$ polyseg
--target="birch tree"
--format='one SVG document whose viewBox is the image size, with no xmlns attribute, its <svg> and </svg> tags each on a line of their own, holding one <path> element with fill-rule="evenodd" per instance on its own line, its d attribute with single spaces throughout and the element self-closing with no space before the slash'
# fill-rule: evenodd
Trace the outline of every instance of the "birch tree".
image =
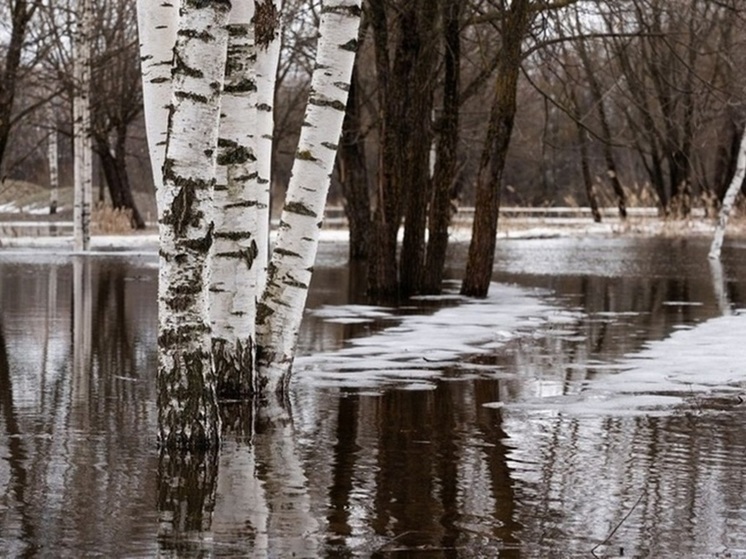
<svg viewBox="0 0 746 559">
<path fill-rule="evenodd" d="M 76 251 L 87 251 L 90 243 L 90 229 L 92 194 L 92 167 L 90 99 L 91 43 L 92 8 L 91 0 L 82 0 L 78 9 L 74 46 L 74 85 L 73 108 L 74 162 L 74 247 Z"/>
<path fill-rule="evenodd" d="M 718 221 L 709 253 L 709 258 L 715 260 L 720 258 L 722 246 L 724 238 L 726 226 L 738 195 L 744 183 L 746 176 L 746 130 L 743 131 L 737 159 L 737 163 L 735 171 L 723 200 L 718 219 Z"/>
<path fill-rule="evenodd" d="M 211 341 L 208 306 L 209 269 L 207 259 L 213 237 L 212 208 L 220 102 L 228 38 L 227 26 L 230 4 L 227 0 L 196 2 L 186 0 L 181 6 L 172 70 L 172 98 L 168 124 L 168 136 L 163 167 L 163 190 L 159 198 L 162 205 L 160 219 L 159 344 L 158 397 L 160 443 L 167 448 L 198 448 L 218 445 L 220 426 L 214 376 L 211 360 Z"/>
<path fill-rule="evenodd" d="M 289 379 L 302 316 L 317 250 L 324 209 L 342 126 L 357 45 L 361 8 L 361 0 L 331 0 L 322 5 L 316 61 L 311 83 L 311 90 L 281 219 L 278 236 L 267 271 L 267 283 L 257 310 L 257 346 L 258 389 L 268 394 L 285 392 Z"/>
<path fill-rule="evenodd" d="M 50 215 L 56 214 L 58 209 L 59 187 L 59 170 L 58 147 L 58 133 L 54 109 L 50 109 L 49 114 L 49 120 L 51 124 L 51 129 L 48 138 L 47 148 L 48 158 L 49 177 L 50 189 L 50 202 L 49 211 Z"/>
<path fill-rule="evenodd" d="M 268 244 L 268 218 L 259 214 L 269 206 L 261 200 L 268 192 L 272 131 L 264 132 L 259 114 L 269 112 L 274 81 L 263 75 L 258 61 L 252 69 L 252 48 L 266 56 L 277 37 L 280 14 L 272 1 L 256 2 L 253 18 L 247 4 L 236 4 L 233 13 L 227 0 L 196 3 L 182 0 L 171 72 L 171 94 L 161 188 L 158 194 L 160 233 L 158 408 L 160 441 L 164 447 L 191 449 L 217 445 L 220 425 L 215 391 L 217 370 L 235 394 L 285 392 L 319 239 L 319 232 L 342 124 L 356 48 L 362 0 L 333 0 L 323 6 L 312 87 L 277 241 L 264 283 L 259 248 Z M 158 166 L 163 121 L 158 110 L 164 96 L 156 86 L 166 82 L 165 76 L 153 76 L 160 67 L 143 54 L 143 70 L 145 82 L 149 140 L 154 167 Z M 168 34 L 142 33 L 143 41 L 168 42 Z M 254 86 L 253 71 L 264 95 L 251 102 Z M 214 197 L 217 162 L 221 181 Z M 253 138 L 263 137 L 254 156 Z M 215 312 L 208 321 L 209 300 Z M 151 47 L 144 44 L 142 53 L 153 52 Z M 163 23 L 173 15 L 161 13 Z M 254 306 L 263 288 L 260 304 Z"/>
<path fill-rule="evenodd" d="M 140 42 L 140 50 L 144 112 L 151 164 L 159 215 L 162 207 L 160 196 L 163 190 L 163 179 L 162 174 L 167 134 L 168 113 L 171 100 L 171 71 L 178 21 L 178 2 L 154 2 L 147 0 L 137 0 L 138 33 Z"/>
<path fill-rule="evenodd" d="M 255 142 L 256 148 L 256 205 L 257 249 L 256 261 L 257 285 L 265 285 L 269 251 L 270 204 L 272 173 L 272 160 L 274 140 L 274 101 L 277 73 L 281 44 L 281 14 L 283 7 L 283 0 L 255 0 L 255 11 L 254 18 L 256 53 L 255 80 L 257 89 L 256 98 Z"/>
<path fill-rule="evenodd" d="M 267 245 L 268 226 L 264 228 L 263 235 L 257 238 L 259 196 L 256 180 L 254 145 L 254 129 L 256 125 L 256 103 L 254 26 L 252 20 L 254 13 L 253 2 L 235 3 L 231 11 L 225 75 L 221 105 L 221 116 L 218 146 L 218 174 L 214 200 L 215 213 L 214 218 L 215 228 L 212 267 L 213 275 L 210 290 L 210 307 L 212 331 L 212 351 L 219 396 L 223 398 L 238 398 L 253 393 L 254 327 L 259 264 L 257 260 L 260 245 Z"/>
</svg>

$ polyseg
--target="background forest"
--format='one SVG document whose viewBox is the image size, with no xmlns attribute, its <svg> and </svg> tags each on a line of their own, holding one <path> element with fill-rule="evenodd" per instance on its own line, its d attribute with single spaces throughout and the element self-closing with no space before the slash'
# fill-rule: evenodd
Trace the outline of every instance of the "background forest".
<svg viewBox="0 0 746 559">
<path fill-rule="evenodd" d="M 376 186 L 387 179 L 396 182 L 403 199 L 399 211 L 413 222 L 415 207 L 424 220 L 433 184 L 446 188 L 454 205 L 473 205 L 491 114 L 507 95 L 502 80 L 516 64 L 515 120 L 502 176 L 502 204 L 544 206 L 579 205 L 601 206 L 656 205 L 664 214 L 686 215 L 693 204 L 715 207 L 732 175 L 744 119 L 744 50 L 746 6 L 737 0 L 637 0 L 610 2 L 555 0 L 507 2 L 503 0 L 369 0 L 364 3 L 361 44 L 331 201 L 362 217 L 352 220 L 364 230 L 351 232 L 364 237 L 376 199 Z M 49 145 L 52 134 L 59 137 L 59 174 L 62 187 L 72 185 L 71 98 L 74 88 L 70 49 L 75 2 L 4 0 L 0 4 L 0 174 L 7 189 L 20 180 L 49 188 Z M 93 140 L 98 191 L 117 207 L 130 207 L 138 200 L 132 223 L 140 228 L 155 215 L 142 115 L 135 0 L 97 0 L 93 57 Z M 274 193 L 281 197 L 289 173 L 312 70 L 320 1 L 292 0 L 284 8 L 283 52 L 278 76 Z M 384 150 L 401 155 L 379 169 Z"/>
</svg>

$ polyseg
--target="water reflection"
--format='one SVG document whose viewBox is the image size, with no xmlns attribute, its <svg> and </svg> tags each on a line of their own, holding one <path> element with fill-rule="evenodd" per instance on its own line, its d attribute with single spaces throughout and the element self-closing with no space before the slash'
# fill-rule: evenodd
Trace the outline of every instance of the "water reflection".
<svg viewBox="0 0 746 559">
<path fill-rule="evenodd" d="M 429 557 L 530 557 L 615 556 L 680 557 L 746 555 L 746 507 L 741 503 L 746 477 L 741 466 L 746 444 L 746 408 L 719 400 L 689 405 L 665 416 L 590 414 L 581 416 L 505 405 L 541 395 L 570 394 L 612 372 L 616 361 L 681 328 L 690 328 L 722 313 L 745 308 L 743 249 L 726 248 L 723 270 L 709 267 L 705 245 L 664 240 L 636 243 L 614 239 L 593 243 L 586 241 L 518 242 L 501 248 L 499 279 L 542 290 L 558 310 L 493 351 L 458 365 L 430 385 L 368 389 L 297 382 L 291 408 L 238 406 L 224 411 L 225 439 L 219 454 L 160 457 L 155 445 L 156 259 L 128 257 L 108 258 L 0 257 L 0 556 L 103 556 L 391 557 L 418 554 Z M 346 248 L 325 246 L 311 296 L 311 307 L 363 302 L 344 263 Z M 388 326 L 391 322 L 331 323 L 318 315 L 309 315 L 304 327 L 303 352 L 338 350 L 348 339 Z M 411 312 L 434 312 L 433 303 L 423 303 Z M 458 274 L 458 246 L 453 271 Z"/>
</svg>

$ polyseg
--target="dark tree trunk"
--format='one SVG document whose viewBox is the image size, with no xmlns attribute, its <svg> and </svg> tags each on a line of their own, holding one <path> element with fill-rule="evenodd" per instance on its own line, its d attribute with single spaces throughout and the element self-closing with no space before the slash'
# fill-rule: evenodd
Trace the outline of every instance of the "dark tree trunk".
<svg viewBox="0 0 746 559">
<path fill-rule="evenodd" d="M 388 47 L 388 24 L 384 0 L 369 0 L 369 10 L 375 45 L 375 51 L 379 109 L 379 151 L 378 172 L 376 188 L 376 207 L 373 215 L 372 236 L 374 241 L 370 248 L 370 254 L 368 272 L 368 292 L 375 298 L 398 298 L 397 235 L 402 216 L 401 187 L 394 172 L 399 154 L 396 150 L 397 131 L 395 125 L 399 116 L 396 111 L 396 94 L 392 90 L 396 80 L 391 80 L 391 74 Z"/>
<path fill-rule="evenodd" d="M 591 61 L 585 46 L 585 42 L 582 38 L 578 43 L 578 52 L 584 68 L 590 93 L 597 108 L 603 142 L 604 159 L 607 169 L 607 176 L 611 183 L 617 202 L 620 217 L 623 221 L 627 217 L 626 200 L 626 195 L 618 177 L 618 171 L 612 150 L 612 135 L 604 103 L 604 92 L 592 67 Z M 600 213 L 596 210 L 594 214 L 594 221 L 598 215 L 597 222 L 601 220 Z M 587 147 L 581 144 L 581 148 L 587 151 Z M 584 133 L 582 141 L 586 141 Z M 588 190 L 588 182 L 585 186 Z"/>
<path fill-rule="evenodd" d="M 407 142 L 401 146 L 404 155 L 400 172 L 401 184 L 405 185 L 407 202 L 404 233 L 400 261 L 400 291 L 405 297 L 421 291 L 425 258 L 425 234 L 427 222 L 428 204 L 431 196 L 430 167 L 430 157 L 432 138 L 431 126 L 433 103 L 433 94 L 436 70 L 436 29 L 438 22 L 438 2 L 431 0 L 410 1 L 412 26 L 403 27 L 406 39 L 402 46 L 412 53 L 413 59 L 409 68 L 411 77 L 397 76 L 406 79 L 407 90 L 402 97 L 403 109 L 407 125 Z"/>
<path fill-rule="evenodd" d="M 586 104 L 581 101 L 582 91 L 580 95 L 575 87 L 571 85 L 570 92 L 570 96 L 572 103 L 572 117 L 576 124 L 576 131 L 578 143 L 580 150 L 580 158 L 581 172 L 588 202 L 594 222 L 599 223 L 602 221 L 602 217 L 590 167 L 587 131 L 582 122 L 582 115 L 586 110 Z M 592 101 L 596 102 L 595 95 Z"/>
<path fill-rule="evenodd" d="M 368 258 L 371 230 L 371 219 L 370 196 L 365 145 L 365 140 L 361 127 L 358 71 L 356 62 L 352 75 L 340 146 L 337 158 L 337 166 L 345 202 L 345 211 L 349 226 L 349 256 L 351 260 L 363 260 Z"/>
<path fill-rule="evenodd" d="M 126 166 L 126 128 L 117 131 L 117 142 L 113 153 L 106 139 L 96 137 L 96 149 L 107 184 L 113 208 L 130 211 L 131 225 L 137 229 L 145 229 L 145 223 L 135 203 Z"/>
<path fill-rule="evenodd" d="M 738 153 L 743 132 L 734 120 L 730 120 L 726 126 L 723 137 L 729 139 L 720 143 L 717 157 L 714 182 L 716 185 L 715 195 L 718 203 L 722 202 L 729 185 L 736 170 Z"/>
<path fill-rule="evenodd" d="M 456 177 L 457 159 L 457 150 L 459 135 L 460 75 L 460 10 L 462 3 L 458 0 L 444 0 L 443 5 L 443 28 L 445 49 L 444 56 L 443 115 L 438 119 L 437 134 L 436 159 L 433 180 L 433 190 L 429 216 L 429 235 L 423 281 L 423 293 L 440 293 L 443 278 L 448 244 L 448 230 L 451 219 L 451 194 Z"/>
<path fill-rule="evenodd" d="M 477 297 L 487 297 L 493 269 L 502 176 L 515 118 L 517 85 L 522 59 L 522 42 L 532 18 L 531 3 L 527 0 L 513 0 L 502 21 L 501 46 L 502 55 L 499 62 L 489 125 L 478 173 L 474 221 L 465 274 L 461 289 L 463 295 Z"/>
<path fill-rule="evenodd" d="M 586 131 L 579 123 L 577 126 L 577 134 L 580 147 L 581 163 L 581 170 L 589 205 L 591 210 L 594 222 L 598 223 L 602 222 L 602 218 L 590 168 L 588 149 L 588 143 L 586 135 Z"/>
<path fill-rule="evenodd" d="M 29 22 L 33 16 L 40 2 L 36 1 L 17 0 L 11 4 L 11 27 L 9 41 L 5 51 L 4 64 L 0 72 L 0 165 L 2 164 L 8 146 L 8 142 L 13 122 L 13 111 L 23 47 Z"/>
</svg>

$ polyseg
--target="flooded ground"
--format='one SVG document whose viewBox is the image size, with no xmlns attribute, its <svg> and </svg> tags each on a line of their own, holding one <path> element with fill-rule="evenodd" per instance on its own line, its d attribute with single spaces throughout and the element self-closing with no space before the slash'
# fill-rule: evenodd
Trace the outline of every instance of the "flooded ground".
<svg viewBox="0 0 746 559">
<path fill-rule="evenodd" d="M 706 240 L 597 238 L 500 241 L 492 296 L 480 302 L 460 300 L 455 282 L 444 297 L 417 299 L 398 309 L 366 305 L 356 272 L 346 266 L 346 245 L 322 244 L 293 385 L 292 414 L 272 423 L 239 410 L 230 420 L 220 456 L 204 459 L 189 475 L 174 472 L 180 465 L 159 460 L 155 444 L 156 256 L 78 256 L 0 252 L 0 555 L 12 557 L 150 557 L 154 556 L 295 557 L 746 557 L 746 476 L 743 466 L 746 442 L 746 353 L 738 344 L 746 301 L 746 242 L 726 245 L 722 268 L 709 266 Z M 450 276 L 459 277 L 465 246 L 455 246 Z"/>
</svg>

